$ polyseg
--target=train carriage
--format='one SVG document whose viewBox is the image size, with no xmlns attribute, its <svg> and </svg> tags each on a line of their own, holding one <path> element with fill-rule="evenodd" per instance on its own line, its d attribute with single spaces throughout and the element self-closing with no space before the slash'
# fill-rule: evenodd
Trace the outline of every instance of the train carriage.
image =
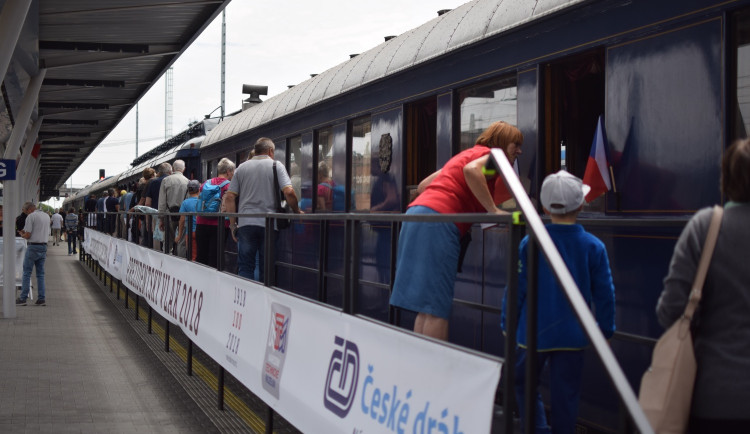
<svg viewBox="0 0 750 434">
<path fill-rule="evenodd" d="M 317 171 L 323 162 L 332 181 L 345 190 L 341 196 L 346 212 L 404 212 L 419 181 L 443 165 L 451 156 L 472 145 L 480 132 L 493 121 L 504 120 L 517 125 L 526 136 L 518 163 L 518 174 L 532 199 L 537 197 L 543 177 L 563 167 L 583 178 L 599 116 L 603 117 L 608 140 L 606 144 L 615 189 L 586 206 L 584 217 L 612 220 L 589 228 L 607 245 L 617 291 L 617 336 L 612 344 L 633 385 L 648 364 L 653 339 L 661 333 L 653 311 L 679 229 L 636 223 L 642 217 L 688 215 L 702 207 L 723 201 L 718 188 L 720 155 L 730 141 L 744 134 L 744 78 L 747 74 L 748 1 L 518 1 L 475 0 L 386 42 L 229 119 L 210 133 L 202 145 L 202 158 L 208 167 L 223 156 L 239 162 L 258 137 L 269 136 L 277 145 L 276 155 L 299 180 L 295 188 L 309 212 L 336 212 L 318 207 L 317 193 L 322 177 Z M 451 341 L 500 355 L 502 344 L 498 314 L 476 309 L 472 302 L 499 307 L 505 287 L 508 240 L 507 228 L 485 228 L 475 225 L 463 272 L 459 274 L 451 326 Z M 343 226 L 331 224 L 324 281 L 315 279 L 319 251 L 317 225 L 300 222 L 283 238 L 277 286 L 336 305 L 341 303 Z M 374 220 L 363 226 L 357 312 L 385 320 L 395 320 L 387 304 L 392 275 L 391 226 Z M 617 419 L 616 399 L 592 355 L 587 362 L 592 374 L 585 385 L 581 414 L 590 426 L 612 427 Z M 411 315 L 403 313 L 398 324 L 410 328 Z"/>
<path fill-rule="evenodd" d="M 734 139 L 746 136 L 747 78 L 750 72 L 750 1 L 746 0 L 547 0 L 474 0 L 440 16 L 225 120 L 208 133 L 200 148 L 201 180 L 215 176 L 216 165 L 223 156 L 242 164 L 256 139 L 265 135 L 276 142 L 276 158 L 286 165 L 306 213 L 354 212 L 373 215 L 371 220 L 361 226 L 355 312 L 410 328 L 413 313 L 395 311 L 387 305 L 393 276 L 395 226 L 377 219 L 381 213 L 403 213 L 415 194 L 417 184 L 458 152 L 471 146 L 481 131 L 494 121 L 503 120 L 519 126 L 525 138 L 516 170 L 530 198 L 537 199 L 543 176 L 563 168 L 583 178 L 599 118 L 603 119 L 613 189 L 587 205 L 580 221 L 604 242 L 609 253 L 617 297 L 617 330 L 612 347 L 634 387 L 649 363 L 653 342 L 662 333 L 653 312 L 680 227 L 654 224 L 652 218 L 686 216 L 724 199 L 719 192 L 719 161 L 725 147 Z M 503 343 L 498 314 L 506 284 L 510 244 L 508 227 L 473 225 L 471 243 L 456 285 L 450 341 L 501 356 Z M 282 234 L 276 267 L 276 286 L 340 307 L 344 285 L 344 223 L 334 221 L 325 227 L 326 249 L 320 243 L 322 225 L 304 220 Z M 593 352 L 587 355 L 587 374 L 581 404 L 581 422 L 592 430 L 611 431 L 618 421 L 617 398 Z M 318 200 L 321 183 L 337 189 L 331 204 Z"/>
</svg>

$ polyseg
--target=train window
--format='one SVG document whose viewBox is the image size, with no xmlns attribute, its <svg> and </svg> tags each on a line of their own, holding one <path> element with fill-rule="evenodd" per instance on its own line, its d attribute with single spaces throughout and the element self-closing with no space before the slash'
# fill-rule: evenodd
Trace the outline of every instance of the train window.
<svg viewBox="0 0 750 434">
<path fill-rule="evenodd" d="M 750 130 L 750 10 L 746 10 L 733 16 L 732 21 L 733 51 L 734 55 L 732 69 L 734 74 L 733 80 L 735 99 L 730 109 L 731 136 L 729 141 L 741 138 L 747 138 Z"/>
<path fill-rule="evenodd" d="M 213 160 L 209 161 L 207 168 L 207 178 L 205 179 L 210 179 L 216 176 L 217 176 L 218 172 L 217 168 L 219 159 L 215 159 L 217 160 Z"/>
<path fill-rule="evenodd" d="M 354 193 L 352 198 L 353 202 L 350 206 L 350 210 L 369 210 L 370 206 L 370 189 L 372 157 L 371 152 L 371 129 L 372 123 L 371 118 L 369 116 L 357 119 L 351 121 L 351 157 L 352 161 L 351 166 L 351 188 Z"/>
<path fill-rule="evenodd" d="M 346 197 L 338 194 L 339 203 L 334 203 L 334 187 L 342 188 L 346 186 L 335 186 L 333 179 L 333 152 L 334 136 L 332 128 L 321 129 L 317 132 L 318 168 L 316 175 L 316 211 L 321 212 L 344 211 L 345 203 L 341 203 L 341 198 Z"/>
<path fill-rule="evenodd" d="M 473 147 L 481 132 L 492 123 L 498 121 L 504 121 L 514 125 L 517 125 L 517 82 L 516 77 L 498 79 L 468 88 L 459 91 L 460 115 L 460 151 Z"/>
<path fill-rule="evenodd" d="M 308 213 L 311 209 L 309 200 L 302 199 L 306 197 L 310 198 L 309 191 L 302 192 L 305 190 L 309 190 L 311 184 L 311 180 L 303 180 L 301 176 L 300 164 L 302 163 L 302 136 L 296 136 L 287 140 L 287 146 L 289 157 L 289 162 L 287 166 L 294 190 L 299 202 L 300 209 Z"/>
<path fill-rule="evenodd" d="M 248 148 L 241 151 L 236 154 L 236 159 L 235 163 L 237 167 L 238 166 L 248 160 L 250 153 L 251 148 Z"/>
</svg>

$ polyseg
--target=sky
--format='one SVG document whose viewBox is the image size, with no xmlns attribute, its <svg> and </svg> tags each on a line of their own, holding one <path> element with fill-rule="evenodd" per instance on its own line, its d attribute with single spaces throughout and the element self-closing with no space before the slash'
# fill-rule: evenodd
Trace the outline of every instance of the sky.
<svg viewBox="0 0 750 434">
<path fill-rule="evenodd" d="M 310 74 L 320 73 L 349 59 L 349 54 L 362 53 L 383 43 L 386 35 L 399 35 L 437 17 L 437 10 L 456 8 L 467 0 L 380 0 L 376 3 L 357 0 L 320 0 L 313 2 L 298 0 L 232 0 L 226 8 L 226 63 L 225 114 L 240 110 L 243 97 L 241 84 L 268 85 L 268 95 L 260 98 L 265 100 L 286 90 L 288 85 L 296 85 L 310 78 Z M 221 14 L 214 20 L 173 65 L 172 134 L 180 133 L 193 121 L 199 120 L 213 111 L 213 116 L 220 115 L 221 95 Z M 66 182 L 67 187 L 81 188 L 98 179 L 99 169 L 104 169 L 107 176 L 118 174 L 129 168 L 136 155 L 136 111 L 135 106 L 112 132 Z M 163 76 L 138 103 L 138 156 L 166 141 L 165 114 L 165 80 Z"/>
</svg>

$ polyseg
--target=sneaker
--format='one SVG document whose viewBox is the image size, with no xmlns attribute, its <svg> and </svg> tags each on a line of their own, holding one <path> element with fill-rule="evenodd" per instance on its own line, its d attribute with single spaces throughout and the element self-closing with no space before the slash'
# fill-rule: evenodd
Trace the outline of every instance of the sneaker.
<svg viewBox="0 0 750 434">
<path fill-rule="evenodd" d="M 46 306 L 46 300 L 44 299 L 38 299 L 35 303 L 36 306 Z"/>
<path fill-rule="evenodd" d="M 19 306 L 27 306 L 27 301 L 25 300 L 21 300 L 19 297 L 16 301 L 16 305 Z"/>
</svg>

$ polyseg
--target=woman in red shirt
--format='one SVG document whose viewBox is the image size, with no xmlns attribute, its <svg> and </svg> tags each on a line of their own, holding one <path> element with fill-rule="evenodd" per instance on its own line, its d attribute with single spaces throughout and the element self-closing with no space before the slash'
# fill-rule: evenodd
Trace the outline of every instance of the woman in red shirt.
<svg viewBox="0 0 750 434">
<path fill-rule="evenodd" d="M 397 271 L 390 303 L 395 306 L 418 312 L 414 327 L 415 332 L 444 340 L 448 339 L 448 321 L 451 311 L 460 250 L 460 238 L 469 231 L 472 223 L 420 222 L 405 222 L 402 226 L 398 243 Z M 476 213 L 505 214 L 496 206 L 511 197 L 499 175 L 485 176 L 481 170 L 489 160 L 491 148 L 503 149 L 512 165 L 521 151 L 523 135 L 515 126 L 500 121 L 492 124 L 479 136 L 474 147 L 461 152 L 449 160 L 444 167 L 426 178 L 418 186 L 419 196 L 410 204 L 406 214 L 439 214 Z"/>
</svg>

